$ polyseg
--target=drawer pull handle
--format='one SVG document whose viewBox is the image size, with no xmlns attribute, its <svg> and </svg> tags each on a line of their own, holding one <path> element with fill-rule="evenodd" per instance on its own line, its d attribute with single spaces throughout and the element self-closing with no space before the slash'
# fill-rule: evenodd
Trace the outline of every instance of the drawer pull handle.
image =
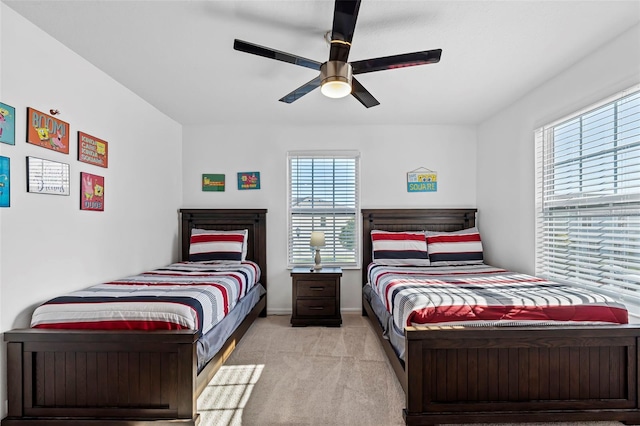
<svg viewBox="0 0 640 426">
<path fill-rule="evenodd" d="M 322 310 L 325 308 L 321 306 L 310 306 L 309 309 L 312 310 Z"/>
<path fill-rule="evenodd" d="M 324 287 L 320 287 L 316 286 L 314 287 L 310 287 L 310 289 L 316 291 L 320 291 L 324 290 Z"/>
</svg>

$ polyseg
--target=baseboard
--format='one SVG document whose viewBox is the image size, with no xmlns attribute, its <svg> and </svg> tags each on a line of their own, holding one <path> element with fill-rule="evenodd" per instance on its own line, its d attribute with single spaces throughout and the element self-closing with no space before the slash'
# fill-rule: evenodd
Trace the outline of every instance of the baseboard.
<svg viewBox="0 0 640 426">
<path fill-rule="evenodd" d="M 292 313 L 291 309 L 284 309 L 268 308 L 268 314 L 271 315 L 291 315 Z M 358 307 L 359 308 L 342 308 L 341 311 L 343 313 L 361 313 L 362 308 Z"/>
<path fill-rule="evenodd" d="M 282 309 L 268 308 L 268 315 L 291 315 L 292 313 L 291 309 Z"/>
</svg>

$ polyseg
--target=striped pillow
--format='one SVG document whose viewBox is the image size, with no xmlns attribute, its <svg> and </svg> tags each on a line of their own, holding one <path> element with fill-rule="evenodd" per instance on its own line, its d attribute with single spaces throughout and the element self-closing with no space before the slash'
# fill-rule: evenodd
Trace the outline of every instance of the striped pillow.
<svg viewBox="0 0 640 426">
<path fill-rule="evenodd" d="M 439 233 L 428 232 L 426 236 L 428 249 L 429 258 L 432 266 L 458 265 L 483 264 L 483 248 L 478 228 L 474 227 L 459 231 Z"/>
<path fill-rule="evenodd" d="M 190 241 L 189 258 L 190 261 L 220 261 L 238 263 L 246 259 L 247 245 L 248 230 L 221 231 L 215 230 L 192 229 Z"/>
<path fill-rule="evenodd" d="M 371 235 L 373 251 L 373 262 L 377 264 L 386 265 L 429 266 L 429 262 L 426 239 L 424 232 L 392 232 L 388 231 L 372 230 Z"/>
</svg>

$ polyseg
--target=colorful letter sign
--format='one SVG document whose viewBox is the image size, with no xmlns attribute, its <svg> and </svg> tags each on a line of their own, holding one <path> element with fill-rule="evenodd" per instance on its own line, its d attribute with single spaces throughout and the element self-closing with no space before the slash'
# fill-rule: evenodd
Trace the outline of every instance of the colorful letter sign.
<svg viewBox="0 0 640 426">
<path fill-rule="evenodd" d="M 2 156 L 0 156 L 0 207 L 10 207 L 10 158 Z"/>
<path fill-rule="evenodd" d="M 260 172 L 238 172 L 237 176 L 238 182 L 238 190 L 260 189 Z"/>
<path fill-rule="evenodd" d="M 95 137 L 79 131 L 78 134 L 78 160 L 86 163 L 95 165 L 106 168 L 108 167 L 108 143 Z"/>
<path fill-rule="evenodd" d="M 437 173 L 428 169 L 422 168 L 407 173 L 407 192 L 437 192 Z"/>
<path fill-rule="evenodd" d="M 5 143 L 11 145 L 15 145 L 15 108 L 6 104 L 0 102 L 0 142 Z"/>
<path fill-rule="evenodd" d="M 67 154 L 69 153 L 69 124 L 60 120 L 31 108 L 27 108 L 27 142 L 33 144 L 49 149 Z"/>
<path fill-rule="evenodd" d="M 202 191 L 222 192 L 225 191 L 225 174 L 202 174 Z"/>
<path fill-rule="evenodd" d="M 87 173 L 81 172 L 81 183 L 80 206 L 80 210 L 104 211 L 104 177 Z"/>
</svg>

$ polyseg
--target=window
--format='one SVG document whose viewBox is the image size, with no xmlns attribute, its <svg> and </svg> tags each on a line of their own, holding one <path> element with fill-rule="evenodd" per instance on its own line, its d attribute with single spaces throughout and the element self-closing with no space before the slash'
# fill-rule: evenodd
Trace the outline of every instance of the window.
<svg viewBox="0 0 640 426">
<path fill-rule="evenodd" d="M 322 265 L 329 266 L 359 267 L 358 213 L 359 209 L 359 153 L 351 151 L 340 151 L 336 152 L 289 152 L 288 159 L 289 195 L 288 200 L 288 261 L 290 267 L 314 264 L 313 254 L 310 244 L 311 231 L 322 231 L 325 235 L 325 247 L 321 248 Z"/>
<path fill-rule="evenodd" d="M 536 205 L 537 213 L 536 236 L 536 274 L 553 279 L 567 281 L 599 289 L 636 303 L 640 303 L 640 85 L 595 106 L 552 124 L 536 130 Z"/>
</svg>

